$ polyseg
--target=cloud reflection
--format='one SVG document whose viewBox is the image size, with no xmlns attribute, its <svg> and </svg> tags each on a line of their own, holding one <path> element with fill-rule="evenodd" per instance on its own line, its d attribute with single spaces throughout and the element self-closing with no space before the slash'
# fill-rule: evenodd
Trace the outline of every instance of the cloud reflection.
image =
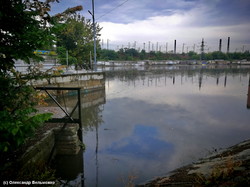
<svg viewBox="0 0 250 187">
<path fill-rule="evenodd" d="M 157 128 L 152 126 L 139 125 L 135 125 L 134 130 L 131 136 L 127 137 L 124 138 L 116 142 L 112 143 L 110 147 L 107 148 L 105 152 L 109 154 L 122 155 L 126 155 L 137 158 L 138 159 L 147 159 L 151 160 L 152 159 L 154 160 L 159 159 L 159 155 L 164 156 L 169 156 L 169 155 L 173 150 L 173 145 L 162 140 L 158 138 L 159 134 Z"/>
</svg>

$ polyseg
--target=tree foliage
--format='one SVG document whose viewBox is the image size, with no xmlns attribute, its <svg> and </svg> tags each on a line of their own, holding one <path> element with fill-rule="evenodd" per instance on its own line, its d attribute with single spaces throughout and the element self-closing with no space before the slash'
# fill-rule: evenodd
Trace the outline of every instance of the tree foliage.
<svg viewBox="0 0 250 187">
<path fill-rule="evenodd" d="M 102 60 L 199 60 L 201 59 L 201 55 L 193 51 L 189 51 L 188 53 L 177 54 L 171 53 L 165 53 L 158 51 L 153 51 L 147 52 L 144 50 L 139 51 L 134 49 L 135 48 L 131 48 L 129 49 L 125 48 L 123 49 L 119 49 L 118 51 L 103 49 L 100 50 L 100 55 L 99 59 Z M 243 53 L 236 52 L 232 53 L 225 53 L 217 51 L 216 51 L 208 53 L 204 53 L 204 60 L 216 60 L 220 59 L 225 60 L 240 60 L 245 59 L 250 60 L 250 54 L 248 50 Z"/>
<path fill-rule="evenodd" d="M 81 16 L 76 14 L 69 16 L 64 16 L 63 19 L 59 19 L 57 22 L 56 27 L 57 28 L 54 34 L 56 35 L 57 45 L 58 47 L 67 49 L 70 56 L 76 59 L 76 62 L 71 62 L 83 68 L 90 68 L 90 62 L 91 54 L 93 54 L 93 47 L 94 43 L 93 32 L 93 25 L 92 25 L 90 20 L 88 20 Z M 99 36 L 100 27 L 96 24 L 97 30 L 97 36 Z M 96 41 L 99 43 L 99 40 Z"/>
<path fill-rule="evenodd" d="M 42 58 L 34 54 L 34 50 L 51 46 L 54 37 L 51 34 L 51 26 L 56 18 L 49 16 L 50 4 L 56 0 L 46 0 L 42 1 L 36 0 L 1 0 L 0 3 L 0 86 L 0 135 L 0 152 L 10 152 L 16 149 L 33 133 L 35 128 L 42 124 L 52 115 L 48 114 L 37 114 L 35 107 L 39 100 L 37 94 L 31 86 L 27 84 L 30 79 L 39 78 L 40 73 L 36 72 L 33 74 L 24 75 L 14 70 L 14 60 L 20 59 L 29 63 L 31 59 L 40 59 Z M 72 13 L 72 8 L 71 10 L 64 13 Z"/>
<path fill-rule="evenodd" d="M 39 4 L 39 1 L 33 1 L 33 2 L 26 0 L 27 1 L 17 0 L 9 0 L 5 1 L 1 1 L 0 4 L 0 69 L 4 71 L 8 70 L 12 68 L 14 64 L 14 60 L 21 59 L 29 63 L 29 59 L 32 58 L 37 59 L 38 57 L 33 53 L 34 49 L 39 48 L 46 45 L 50 42 L 50 38 L 49 33 L 47 29 L 43 29 L 46 21 L 44 19 L 44 24 L 37 20 L 42 19 L 45 14 L 44 9 L 46 9 L 46 5 Z M 34 18 L 37 17 L 37 19 Z"/>
</svg>

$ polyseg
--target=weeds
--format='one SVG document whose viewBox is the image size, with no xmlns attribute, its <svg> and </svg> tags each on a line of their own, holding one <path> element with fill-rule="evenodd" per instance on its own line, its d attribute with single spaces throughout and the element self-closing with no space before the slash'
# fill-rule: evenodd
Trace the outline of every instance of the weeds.
<svg viewBox="0 0 250 187">
<path fill-rule="evenodd" d="M 125 187 L 134 187 L 135 186 L 134 182 L 135 184 L 134 180 L 138 178 L 135 174 L 130 174 L 129 176 L 125 178 L 123 177 L 121 177 L 121 181 L 123 182 L 124 186 Z"/>
<path fill-rule="evenodd" d="M 221 164 L 217 164 L 213 169 L 210 175 L 206 177 L 205 176 L 201 174 L 197 174 L 196 181 L 196 182 L 202 186 L 236 186 L 243 185 L 247 184 L 247 178 L 241 176 L 241 172 L 239 169 L 240 166 L 242 166 L 242 161 L 238 161 L 236 160 L 231 156 L 229 156 L 226 160 L 226 161 Z"/>
</svg>

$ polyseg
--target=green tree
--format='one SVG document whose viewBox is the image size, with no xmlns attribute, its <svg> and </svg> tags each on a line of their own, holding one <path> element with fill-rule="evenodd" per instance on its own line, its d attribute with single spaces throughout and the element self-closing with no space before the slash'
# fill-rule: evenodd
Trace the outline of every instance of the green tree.
<svg viewBox="0 0 250 187">
<path fill-rule="evenodd" d="M 52 28 L 47 25 L 52 25 L 53 17 L 50 16 L 48 12 L 50 9 L 50 3 L 56 0 L 47 0 L 43 1 L 35 0 L 2 0 L 0 3 L 0 86 L 0 135 L 0 152 L 10 152 L 14 150 L 24 143 L 27 137 L 31 136 L 36 128 L 49 118 L 52 114 L 37 114 L 35 107 L 39 100 L 32 86 L 26 84 L 32 79 L 41 78 L 40 72 L 36 72 L 24 75 L 14 70 L 14 61 L 20 59 L 29 63 L 31 59 L 41 60 L 41 57 L 34 54 L 34 50 L 51 46 L 53 43 L 53 35 L 51 35 Z"/>
<path fill-rule="evenodd" d="M 146 58 L 146 54 L 147 54 L 145 50 L 142 50 L 140 53 L 140 60 L 145 60 Z"/>
<path fill-rule="evenodd" d="M 226 60 L 227 59 L 227 55 L 224 53 L 220 51 L 214 51 L 216 52 L 212 52 L 212 55 L 211 53 L 213 60 L 218 59 L 222 59 Z"/>
<path fill-rule="evenodd" d="M 38 126 L 48 119 L 50 115 L 46 114 L 38 115 L 34 115 L 36 111 L 34 107 L 37 101 L 35 99 L 35 93 L 31 86 L 27 85 L 25 80 L 20 73 L 17 72 L 13 69 L 14 65 L 14 60 L 21 59 L 29 62 L 31 58 L 35 59 L 39 58 L 32 52 L 36 49 L 49 44 L 51 40 L 48 29 L 44 26 L 47 19 L 45 11 L 48 7 L 48 3 L 45 3 L 37 1 L 7 0 L 9 1 L 1 1 L 0 6 L 0 23 L 1 27 L 0 32 L 0 82 L 1 86 L 0 91 L 0 131 L 1 135 L 0 142 L 0 151 L 7 152 L 15 149 L 23 143 L 27 137 L 31 135 L 34 130 L 34 128 Z M 42 22 L 38 21 L 38 18 L 44 21 Z"/>
<path fill-rule="evenodd" d="M 38 1 L 33 1 L 24 0 L 26 1 L 18 0 L 5 0 L 0 2 L 0 66 L 0 70 L 5 71 L 10 70 L 14 65 L 14 60 L 21 59 L 29 63 L 30 58 L 39 59 L 39 57 L 34 54 L 33 51 L 42 47 L 49 44 L 51 40 L 51 36 L 49 34 L 49 30 L 45 28 L 44 24 L 37 20 L 42 18 L 46 23 L 46 15 L 45 10 L 49 5 Z M 35 19 L 36 16 L 39 19 Z"/>
<path fill-rule="evenodd" d="M 71 56 L 70 57 L 69 53 L 67 58 L 67 49 L 63 47 L 57 47 L 56 52 L 57 52 L 57 56 L 59 57 L 57 57 L 60 64 L 67 65 L 67 60 L 69 65 L 75 64 L 77 63 L 77 59 L 76 58 Z"/>
<path fill-rule="evenodd" d="M 90 63 L 91 53 L 93 56 L 93 28 L 91 23 L 90 20 L 86 20 L 84 17 L 74 14 L 76 15 L 71 16 L 67 16 L 63 18 L 65 20 L 58 20 L 56 26 L 58 28 L 55 33 L 57 40 L 57 46 L 59 47 L 63 47 L 70 52 L 68 54 L 76 59 L 76 65 L 82 68 L 90 68 Z M 99 36 L 100 27 L 97 24 L 97 36 Z M 99 43 L 99 40 L 96 41 Z"/>
<path fill-rule="evenodd" d="M 199 60 L 200 56 L 195 52 L 193 51 L 189 51 L 188 54 L 189 59 L 192 60 Z"/>
<path fill-rule="evenodd" d="M 135 60 L 139 58 L 139 53 L 136 49 L 132 48 L 128 49 L 125 49 L 126 60 Z"/>
<path fill-rule="evenodd" d="M 118 53 L 113 50 L 103 49 L 101 49 L 100 52 L 100 59 L 105 60 L 118 60 Z"/>
</svg>

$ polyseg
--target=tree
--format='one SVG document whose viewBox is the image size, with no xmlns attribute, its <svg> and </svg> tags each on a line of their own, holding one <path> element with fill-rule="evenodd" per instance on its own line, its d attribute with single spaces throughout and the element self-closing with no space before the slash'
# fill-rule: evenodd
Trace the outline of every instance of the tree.
<svg viewBox="0 0 250 187">
<path fill-rule="evenodd" d="M 41 78 L 36 72 L 33 74 L 24 75 L 14 70 L 14 60 L 21 59 L 29 63 L 31 59 L 42 59 L 34 54 L 34 50 L 41 48 L 50 46 L 53 42 L 53 37 L 50 32 L 52 28 L 47 26 L 52 23 L 53 19 L 48 12 L 50 9 L 50 3 L 56 0 L 47 0 L 43 1 L 35 0 L 2 0 L 0 3 L 0 86 L 0 135 L 0 152 L 11 152 L 17 148 L 33 133 L 35 128 L 40 125 L 49 118 L 52 114 L 36 114 L 35 106 L 37 105 L 39 99 L 37 94 L 34 90 L 33 87 L 27 84 L 30 79 Z"/>
<path fill-rule="evenodd" d="M 76 64 L 77 63 L 77 59 L 68 54 L 67 56 L 67 52 L 68 53 L 66 48 L 62 47 L 57 47 L 56 50 L 57 54 L 57 58 L 60 64 L 67 65 L 68 62 L 68 65 Z"/>
<path fill-rule="evenodd" d="M 105 60 L 117 60 L 118 58 L 118 52 L 117 54 L 114 50 L 102 49 L 100 51 L 100 59 Z"/>
<path fill-rule="evenodd" d="M 57 27 L 59 28 L 55 33 L 57 40 L 57 46 L 59 47 L 63 47 L 67 50 L 69 51 L 69 55 L 77 59 L 76 64 L 77 65 L 85 68 L 89 68 L 91 67 L 90 60 L 91 54 L 93 54 L 93 29 L 90 20 L 86 20 L 84 17 L 75 14 L 74 16 L 64 17 L 62 22 L 62 20 L 61 20 L 57 22 Z M 99 36 L 98 33 L 101 29 L 97 24 L 97 36 Z"/>
<path fill-rule="evenodd" d="M 146 58 L 146 51 L 143 49 L 140 53 L 140 59 L 143 60 Z"/>
<path fill-rule="evenodd" d="M 48 45 L 51 40 L 48 29 L 45 29 L 44 26 L 38 19 L 42 19 L 46 17 L 44 11 L 49 5 L 38 1 L 33 1 L 33 2 L 26 0 L 25 1 L 19 0 L 9 0 L 5 1 L 1 1 L 0 6 L 0 23 L 1 27 L 0 38 L 0 70 L 5 71 L 10 70 L 14 65 L 14 59 L 21 59 L 29 63 L 30 58 L 37 59 L 39 58 L 33 53 L 34 49 L 38 49 L 43 46 Z M 37 19 L 34 18 L 37 17 Z"/>
<path fill-rule="evenodd" d="M 126 61 L 127 60 L 133 60 L 138 59 L 139 55 L 139 53 L 136 49 L 132 48 L 128 49 L 125 49 L 125 53 L 127 57 Z"/>
</svg>

